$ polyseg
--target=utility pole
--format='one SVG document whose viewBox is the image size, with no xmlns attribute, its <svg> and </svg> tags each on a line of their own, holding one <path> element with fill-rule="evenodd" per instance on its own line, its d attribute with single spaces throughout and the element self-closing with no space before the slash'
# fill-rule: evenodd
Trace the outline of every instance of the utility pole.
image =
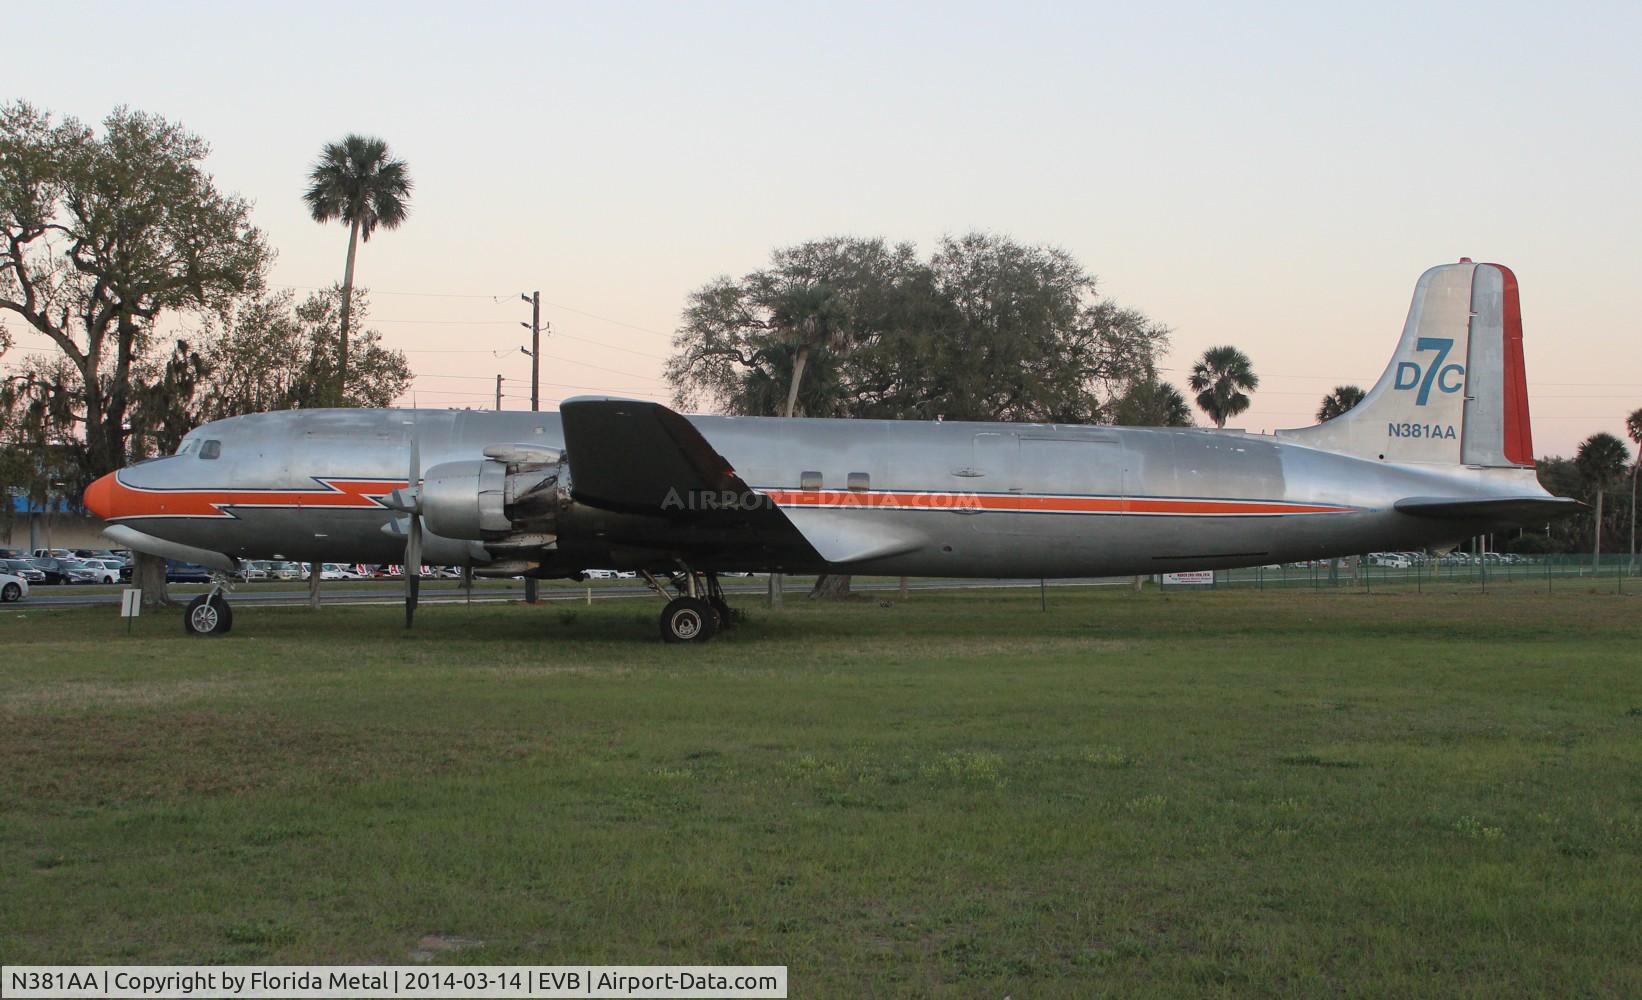
<svg viewBox="0 0 1642 1000">
<path fill-rule="evenodd" d="M 529 325 L 532 335 L 530 352 L 532 363 L 531 386 L 531 412 L 539 412 L 540 402 L 539 388 L 540 354 L 540 304 L 539 291 L 534 291 L 528 296 L 521 292 L 520 298 L 532 305 L 532 319 Z M 528 604 L 537 604 L 538 596 L 537 579 L 527 576 L 525 583 L 525 599 Z"/>
<path fill-rule="evenodd" d="M 499 412 L 502 407 L 502 389 L 503 375 L 499 373 L 496 377 L 495 398 L 495 409 Z"/>
</svg>

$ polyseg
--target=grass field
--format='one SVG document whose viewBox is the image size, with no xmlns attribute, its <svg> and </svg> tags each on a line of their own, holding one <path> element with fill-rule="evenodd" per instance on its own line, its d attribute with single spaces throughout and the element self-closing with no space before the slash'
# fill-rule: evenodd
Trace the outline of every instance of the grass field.
<svg viewBox="0 0 1642 1000">
<path fill-rule="evenodd" d="M 187 640 L 174 614 L 144 618 L 131 638 L 109 608 L 0 615 L 0 958 L 17 962 L 406 963 L 429 935 L 469 942 L 444 962 L 788 964 L 793 996 L 1642 996 L 1642 602 L 1569 588 L 1552 596 L 1528 588 L 1468 594 L 1055 591 L 1041 613 L 1036 591 L 923 594 L 886 608 L 876 599 L 820 608 L 798 599 L 707 646 L 662 646 L 653 598 L 591 606 L 429 606 L 408 636 L 393 608 L 243 609 L 227 638 Z"/>
</svg>

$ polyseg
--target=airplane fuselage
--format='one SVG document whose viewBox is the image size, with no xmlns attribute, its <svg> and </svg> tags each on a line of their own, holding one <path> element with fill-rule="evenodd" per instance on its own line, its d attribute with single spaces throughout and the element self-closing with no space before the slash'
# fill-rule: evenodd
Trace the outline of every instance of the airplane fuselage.
<svg viewBox="0 0 1642 1000">
<path fill-rule="evenodd" d="M 771 502 L 815 544 L 803 550 L 747 544 L 733 538 L 691 537 L 692 526 L 577 506 L 566 512 L 539 575 L 562 575 L 588 568 L 666 568 L 688 552 L 696 569 L 812 571 L 982 577 L 1121 575 L 1266 564 L 1453 542 L 1492 528 L 1487 520 L 1435 520 L 1399 514 L 1391 505 L 1406 496 L 1470 497 L 1541 492 L 1531 470 L 1388 463 L 1328 452 L 1262 435 L 1202 430 L 994 423 L 698 417 L 689 421 L 757 496 L 679 497 L 682 506 Z M 181 453 L 122 470 L 113 520 L 155 537 L 232 556 L 342 562 L 398 562 L 405 548 L 382 498 L 407 482 L 411 439 L 416 438 L 422 468 L 468 459 L 501 442 L 561 450 L 565 445 L 559 413 L 386 410 L 285 411 L 242 416 L 205 425 L 188 434 Z M 485 565 L 497 558 L 476 540 L 429 537 L 424 545 L 427 563 Z M 643 463 L 645 455 L 580 455 L 570 452 L 566 462 Z"/>
</svg>

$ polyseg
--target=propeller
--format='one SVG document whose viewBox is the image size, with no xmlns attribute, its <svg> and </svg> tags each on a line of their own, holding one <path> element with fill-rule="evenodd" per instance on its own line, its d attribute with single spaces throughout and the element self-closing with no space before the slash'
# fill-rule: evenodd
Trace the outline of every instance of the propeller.
<svg viewBox="0 0 1642 1000">
<path fill-rule="evenodd" d="M 422 523 L 419 500 L 420 470 L 419 443 L 413 429 L 411 437 L 407 492 L 412 492 L 403 568 L 406 585 L 405 610 L 405 624 L 407 629 L 412 628 L 419 595 L 420 569 L 422 561 Z"/>
<path fill-rule="evenodd" d="M 422 559 L 422 532 L 419 442 L 413 428 L 410 437 L 409 467 L 406 486 L 396 489 L 383 500 L 384 507 L 409 515 L 401 521 L 398 517 L 382 527 L 384 532 L 395 538 L 403 536 L 405 545 L 402 568 L 406 585 L 405 608 L 407 629 L 412 628 L 419 595 L 420 570 Z"/>
</svg>

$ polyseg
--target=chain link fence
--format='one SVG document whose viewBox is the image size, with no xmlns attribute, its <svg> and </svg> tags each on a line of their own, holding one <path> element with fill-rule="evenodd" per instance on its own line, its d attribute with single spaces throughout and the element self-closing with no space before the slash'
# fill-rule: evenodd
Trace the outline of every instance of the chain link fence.
<svg viewBox="0 0 1642 1000">
<path fill-rule="evenodd" d="M 1569 554 L 1526 556 L 1489 553 L 1419 559 L 1381 556 L 1355 557 L 1214 571 L 1210 582 L 1210 574 L 1170 574 L 1153 578 L 1163 590 L 1189 591 L 1216 588 L 1259 589 L 1329 589 L 1366 591 L 1453 592 L 1456 587 L 1479 589 L 1506 588 L 1519 592 L 1534 587 L 1553 594 L 1559 590 L 1642 594 L 1642 556 L 1606 553 L 1599 558 Z"/>
</svg>

